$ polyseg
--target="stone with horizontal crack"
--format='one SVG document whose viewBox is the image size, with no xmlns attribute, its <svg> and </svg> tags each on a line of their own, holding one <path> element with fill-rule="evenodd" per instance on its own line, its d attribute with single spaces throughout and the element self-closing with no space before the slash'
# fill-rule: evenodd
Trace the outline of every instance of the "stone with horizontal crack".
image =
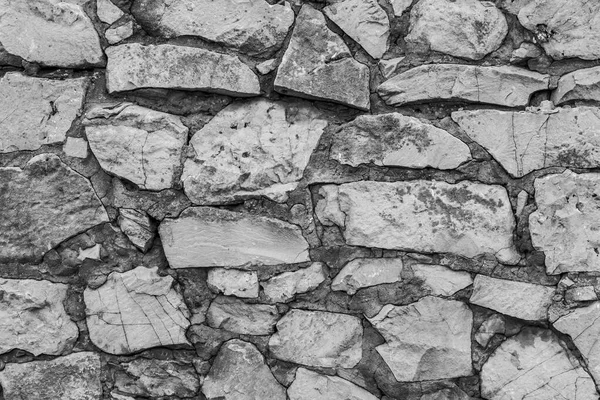
<svg viewBox="0 0 600 400">
<path fill-rule="evenodd" d="M 206 315 L 208 325 L 213 328 L 224 329 L 231 332 L 248 335 L 268 335 L 273 333 L 275 325 L 280 316 L 276 306 L 272 305 L 248 303 L 233 297 L 219 296 L 211 303 Z"/>
<path fill-rule="evenodd" d="M 335 291 L 344 291 L 352 295 L 362 288 L 374 286 L 389 283 L 401 282 L 401 274 L 403 270 L 403 263 L 401 258 L 359 258 L 353 260 L 346 264 L 340 272 L 336 275 L 331 284 L 331 289 Z"/>
<path fill-rule="evenodd" d="M 288 390 L 289 400 L 345 400 L 349 399 L 354 400 L 377 400 L 378 398 L 366 390 L 356 385 L 349 381 L 336 376 L 331 376 L 325 375 L 303 368 L 299 368 L 296 373 L 296 378 Z"/>
<path fill-rule="evenodd" d="M 274 302 L 286 302 L 294 298 L 295 295 L 308 292 L 317 288 L 327 277 L 324 270 L 324 264 L 320 262 L 315 262 L 306 268 L 302 268 L 296 271 L 290 272 L 286 272 L 276 275 L 261 283 L 265 295 L 268 300 Z"/>
</svg>

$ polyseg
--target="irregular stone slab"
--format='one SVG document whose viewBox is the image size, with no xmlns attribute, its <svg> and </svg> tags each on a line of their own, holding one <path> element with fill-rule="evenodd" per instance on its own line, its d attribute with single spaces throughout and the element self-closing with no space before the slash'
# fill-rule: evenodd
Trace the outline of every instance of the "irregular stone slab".
<svg viewBox="0 0 600 400">
<path fill-rule="evenodd" d="M 513 264 L 520 260 L 512 239 L 515 222 L 506 190 L 502 187 L 464 181 L 456 184 L 434 181 L 415 180 L 406 182 L 379 182 L 367 181 L 350 183 L 332 187 L 327 191 L 320 192 L 327 197 L 317 202 L 317 215 L 322 222 L 329 215 L 343 215 L 344 219 L 335 221 L 343 230 L 346 243 L 352 245 L 414 251 L 419 252 L 453 253 L 467 257 L 473 257 L 483 254 L 494 254 L 498 260 L 504 263 Z"/>
<path fill-rule="evenodd" d="M 241 2 L 230 0 L 217 2 L 209 0 L 178 0 L 174 1 L 160 0 L 135 0 L 132 9 L 133 14 L 143 27 L 153 33 L 169 38 L 181 36 L 195 36 L 230 47 L 236 48 L 246 53 L 255 55 L 280 48 L 294 19 L 294 14 L 289 4 L 283 4 L 271 5 L 263 0 L 252 0 Z"/>
<path fill-rule="evenodd" d="M 393 9 L 394 14 L 396 17 L 400 17 L 411 5 L 413 0 L 391 0 L 391 4 Z"/>
<path fill-rule="evenodd" d="M 250 197 L 264 195 L 277 201 L 286 201 L 288 191 L 295 189 L 328 122 L 319 118 L 319 111 L 307 102 L 292 103 L 274 102 L 265 99 L 254 100 L 234 103 L 224 109 L 192 137 L 190 144 L 194 151 L 194 157 L 186 160 L 182 177 L 186 194 L 195 204 L 221 204 Z"/>
<path fill-rule="evenodd" d="M 28 279 L 19 280 L 9 279 L 0 279 L 0 328 L 0 354 L 6 353 L 14 349 L 26 350 L 36 356 L 42 354 L 59 355 L 70 349 L 78 338 L 79 332 L 76 324 L 71 321 L 63 306 L 67 295 L 68 285 Z"/>
<path fill-rule="evenodd" d="M 292 272 L 285 272 L 275 276 L 266 281 L 261 283 L 264 293 L 268 300 L 275 302 L 286 302 L 294 298 L 295 295 L 308 292 L 317 288 L 327 277 L 323 268 L 323 263 L 315 262 L 308 267 Z"/>
<path fill-rule="evenodd" d="M 84 299 L 86 307 L 87 324 L 91 341 L 102 350 L 111 354 L 128 354 L 152 347 L 174 345 L 190 345 L 184 334 L 190 324 L 188 319 L 190 315 L 181 295 L 173 288 L 174 280 L 171 276 L 158 276 L 158 267 L 146 268 L 141 266 L 124 273 L 113 272 L 108 277 L 106 283 L 96 290 L 85 288 Z"/>
<path fill-rule="evenodd" d="M 83 249 L 79 248 L 79 254 L 76 258 L 82 261 L 86 259 L 101 260 L 101 256 L 102 246 L 99 244 L 95 244 L 94 246 L 87 248 Z"/>
<path fill-rule="evenodd" d="M 497 311 L 503 314 L 522 319 L 531 321 L 546 320 L 549 306 L 552 304 L 552 298 L 555 292 L 555 287 L 547 287 L 540 285 L 494 278 L 482 275 L 477 275 L 474 281 L 473 294 L 471 295 L 470 302 L 477 305 Z"/>
<path fill-rule="evenodd" d="M 537 210 L 528 216 L 532 243 L 535 248 L 544 252 L 545 256 L 546 272 L 551 275 L 574 271 L 600 271 L 600 207 L 597 203 L 598 189 L 600 182 L 600 174 L 589 173 L 585 174 L 576 174 L 571 171 L 567 170 L 561 174 L 552 174 L 535 180 L 534 185 Z"/>
<path fill-rule="evenodd" d="M 24 169 L 12 167 L 0 168 L 0 203 L 2 207 L 2 218 L 0 218 L 0 262 L 24 260 L 40 260 L 45 253 L 65 240 L 94 226 L 109 221 L 108 215 L 87 179 L 65 165 L 55 154 L 40 154 L 29 160 Z"/>
<path fill-rule="evenodd" d="M 348 262 L 333 280 L 331 284 L 331 289 L 335 291 L 344 291 L 351 295 L 355 294 L 361 288 L 374 286 L 382 284 L 399 282 L 402 280 L 401 275 L 403 268 L 403 263 L 401 258 L 359 258 Z"/>
<path fill-rule="evenodd" d="M 501 11 L 491 2 L 482 2 L 475 0 L 420 0 L 411 10 L 409 32 L 405 39 L 407 44 L 415 46 L 425 51 L 432 50 L 471 60 L 478 60 L 499 48 L 508 32 L 507 22 Z"/>
<path fill-rule="evenodd" d="M 88 143 L 85 139 L 72 137 L 67 137 L 66 141 L 63 147 L 63 151 L 67 156 L 79 158 L 83 159 L 87 158 L 88 154 Z"/>
<path fill-rule="evenodd" d="M 256 69 L 258 70 L 260 74 L 264 75 L 276 69 L 279 64 L 277 59 L 270 59 L 256 65 Z"/>
<path fill-rule="evenodd" d="M 258 304 L 250 304 L 238 299 L 230 297 L 218 296 L 211 304 L 207 312 L 206 317 L 209 326 L 214 328 L 223 329 L 239 334 L 258 335 L 268 335 L 274 332 L 274 327 L 280 317 L 276 306 L 272 305 Z"/>
<path fill-rule="evenodd" d="M 262 400 L 266 399 L 279 400 L 286 400 L 285 388 L 279 384 L 266 364 L 263 355 L 250 343 L 234 338 L 223 345 L 214 361 L 209 373 L 205 379 L 201 390 L 208 400 L 214 399 L 235 400 Z"/>
<path fill-rule="evenodd" d="M 308 311 L 296 309 L 291 309 L 277 324 L 277 332 L 269 339 L 269 348 L 274 357 L 282 360 L 315 367 L 352 368 L 362 359 L 362 325 L 360 319 L 354 316 L 343 314 L 318 311 Z"/>
<path fill-rule="evenodd" d="M 511 107 L 525 106 L 534 92 L 548 89 L 549 83 L 549 76 L 512 66 L 496 66 L 486 67 L 452 64 L 435 64 L 416 67 L 397 75 L 381 84 L 377 89 L 378 93 L 387 104 L 397 106 L 409 103 L 449 100 L 496 104 Z"/>
<path fill-rule="evenodd" d="M 99 38 L 92 22 L 79 5 L 70 3 L 51 0 L 24 1 L 20 0 L 0 0 L 0 42 L 8 53 L 21 57 L 27 61 L 50 67 L 64 67 L 68 68 L 103 65 L 104 60 Z"/>
<path fill-rule="evenodd" d="M 433 295 L 450 296 L 472 284 L 473 280 L 468 272 L 462 271 L 454 271 L 441 265 L 419 264 L 411 265 L 415 278 L 422 280 L 424 287 L 430 290 Z"/>
<path fill-rule="evenodd" d="M 249 264 L 275 265 L 289 263 L 297 263 L 309 261 L 308 244 L 302 235 L 299 227 L 277 219 L 233 212 L 209 207 L 190 207 L 181 213 L 180 217 L 176 219 L 167 218 L 160 225 L 159 232 L 167 259 L 172 268 L 182 268 L 228 266 L 233 267 Z"/>
<path fill-rule="evenodd" d="M 296 378 L 288 390 L 289 400 L 344 400 L 348 399 L 357 400 L 377 400 L 378 398 L 366 390 L 344 379 L 334 376 L 325 375 L 303 368 L 298 368 L 296 374 Z"/>
<path fill-rule="evenodd" d="M 73 400 L 100 400 L 102 395 L 102 387 L 100 379 L 101 371 L 101 361 L 99 355 L 91 352 L 81 352 L 47 361 L 35 361 L 24 363 L 8 363 L 0 373 L 0 384 L 3 390 L 3 394 L 6 399 Z"/>
<path fill-rule="evenodd" d="M 481 346 L 486 347 L 489 343 L 493 336 L 497 334 L 504 334 L 506 331 L 506 324 L 503 316 L 498 314 L 494 314 L 483 322 L 477 332 L 475 333 L 474 338 Z"/>
<path fill-rule="evenodd" d="M 492 110 L 457 111 L 452 113 L 452 117 L 471 138 L 480 144 L 513 176 L 521 177 L 537 169 L 559 166 L 581 168 L 594 168 L 600 166 L 600 139 L 597 133 L 600 128 L 600 110 L 593 107 L 579 107 L 577 108 L 556 108 L 553 113 L 522 111 L 516 112 Z"/>
<path fill-rule="evenodd" d="M 495 351 L 484 365 L 481 374 L 481 393 L 483 398 L 491 400 L 518 399 L 550 399 L 563 398 L 576 400 L 593 399 L 598 397 L 592 378 L 585 371 L 574 357 L 567 353 L 560 344 L 558 339 L 551 331 L 535 328 L 526 327 L 521 333 L 508 339 Z"/>
<path fill-rule="evenodd" d="M 97 10 L 97 14 L 99 19 L 103 22 L 108 24 L 112 24 L 118 20 L 124 15 L 123 11 L 122 11 L 109 0 L 96 0 Z"/>
<path fill-rule="evenodd" d="M 404 56 L 386 60 L 380 60 L 378 64 L 378 68 L 382 75 L 386 80 L 392 77 L 397 71 L 401 66 L 403 62 L 406 57 Z"/>
<path fill-rule="evenodd" d="M 585 100 L 600 101 L 600 66 L 591 68 L 581 69 L 564 75 L 559 79 L 557 88 L 552 93 L 551 99 L 555 104 L 559 104 L 574 100 Z"/>
<path fill-rule="evenodd" d="M 369 71 L 368 67 L 354 60 L 348 48 L 341 38 L 327 28 L 324 16 L 317 10 L 308 5 L 303 5 L 297 18 L 291 39 L 278 70 L 274 84 L 275 90 L 283 94 L 288 94 L 311 99 L 319 99 L 335 102 L 366 111 L 370 109 L 369 76 Z"/>
<path fill-rule="evenodd" d="M 559 0 L 551 0 L 545 1 L 535 0 L 522 7 L 518 13 L 519 22 L 527 29 L 533 32 L 550 57 L 557 59 L 576 57 L 588 60 L 594 60 L 600 58 L 600 31 L 596 28 L 600 22 L 600 3 L 583 0 L 574 0 L 567 3 Z"/>
<path fill-rule="evenodd" d="M 209 270 L 207 280 L 208 286 L 217 291 L 222 293 L 227 296 L 234 296 L 244 298 L 256 298 L 259 294 L 259 289 L 258 276 L 256 271 L 247 271 L 231 269 L 217 268 Z"/>
<path fill-rule="evenodd" d="M 584 302 L 597 300 L 598 298 L 595 291 L 594 286 L 588 285 L 590 286 L 583 286 L 570 288 L 565 291 L 565 300 L 569 301 Z"/>
<path fill-rule="evenodd" d="M 356 166 L 369 163 L 381 166 L 395 166 L 413 168 L 424 168 L 429 167 L 441 169 L 454 169 L 471 158 L 470 150 L 467 145 L 447 132 L 412 117 L 404 116 L 398 113 L 375 115 L 361 115 L 349 123 L 342 125 L 334 135 L 333 143 L 330 150 L 330 157 L 341 163 Z"/>
<path fill-rule="evenodd" d="M 0 129 L 2 133 L 0 137 L 0 153 L 39 149 L 42 145 L 63 142 L 69 129 L 81 110 L 89 80 L 85 78 L 58 80 L 28 77 L 18 73 L 11 72 L 0 78 Z"/>
<path fill-rule="evenodd" d="M 121 230 L 130 240 L 135 246 L 144 252 L 148 251 L 152 245 L 155 235 L 154 230 L 155 228 L 146 213 L 141 211 L 130 209 L 119 209 L 120 214 L 118 220 L 119 226 Z"/>
<path fill-rule="evenodd" d="M 109 44 L 115 44 L 120 42 L 133 35 L 133 28 L 134 26 L 133 21 L 129 21 L 124 24 L 119 26 L 110 28 L 105 31 L 105 37 Z"/>
<path fill-rule="evenodd" d="M 110 93 L 117 91 L 128 91 L 143 88 L 160 88 L 198 90 L 237 96 L 252 96 L 260 94 L 260 86 L 257 77 L 248 66 L 243 63 L 236 57 L 197 48 L 169 45 L 154 45 L 144 46 L 136 43 L 132 43 L 107 48 L 106 52 L 108 59 L 106 70 L 107 88 Z M 168 70 L 163 67 L 169 65 Z"/>
<path fill-rule="evenodd" d="M 368 54 L 377 59 L 382 57 L 387 50 L 387 41 L 389 37 L 390 26 L 388 17 L 386 13 L 379 5 L 376 0 L 343 0 L 343 1 L 326 6 L 323 11 L 327 17 L 337 25 L 349 36 L 362 46 Z"/>
</svg>

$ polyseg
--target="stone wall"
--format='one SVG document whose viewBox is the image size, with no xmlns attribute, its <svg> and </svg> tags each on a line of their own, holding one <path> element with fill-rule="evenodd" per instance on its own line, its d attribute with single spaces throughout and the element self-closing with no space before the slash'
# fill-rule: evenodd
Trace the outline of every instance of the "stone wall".
<svg viewBox="0 0 600 400">
<path fill-rule="evenodd" d="M 337 1 L 201 0 L 0 0 L 0 386 L 3 400 L 180 399 L 271 400 L 445 400 L 598 399 L 600 314 L 600 108 L 600 2 L 584 0 L 343 0 Z"/>
</svg>

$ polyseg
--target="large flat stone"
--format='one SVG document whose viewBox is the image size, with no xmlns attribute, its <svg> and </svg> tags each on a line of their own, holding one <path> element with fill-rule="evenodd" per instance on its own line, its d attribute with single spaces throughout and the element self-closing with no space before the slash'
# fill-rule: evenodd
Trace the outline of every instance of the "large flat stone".
<svg viewBox="0 0 600 400">
<path fill-rule="evenodd" d="M 268 335 L 273 333 L 275 325 L 280 317 L 276 306 L 272 305 L 247 303 L 241 300 L 231 297 L 219 296 L 211 303 L 206 315 L 208 325 L 213 328 L 222 329 L 239 334 L 254 335 Z"/>
<path fill-rule="evenodd" d="M 583 100 L 600 101 L 600 66 L 598 67 L 580 69 L 564 75 L 559 79 L 557 88 L 552 93 L 551 99 L 555 104 L 559 104 L 574 100 Z"/>
<path fill-rule="evenodd" d="M 308 244 L 302 235 L 299 227 L 277 219 L 233 212 L 209 207 L 191 207 L 182 212 L 178 219 L 165 219 L 160 226 L 159 232 L 167 259 L 172 268 L 182 268 L 228 266 L 233 267 L 248 264 L 256 264 L 271 265 L 309 261 Z"/>
<path fill-rule="evenodd" d="M 351 295 L 355 294 L 359 289 L 383 284 L 399 282 L 402 280 L 401 275 L 403 268 L 403 263 L 401 258 L 359 258 L 351 261 L 343 267 L 343 269 L 336 275 L 331 284 L 331 289 L 335 291 L 344 291 Z"/>
<path fill-rule="evenodd" d="M 317 288 L 320 284 L 326 280 L 327 276 L 323 268 L 323 263 L 315 262 L 306 268 L 302 268 L 296 271 L 283 273 L 272 277 L 266 281 L 261 283 L 265 295 L 268 300 L 274 302 L 286 302 L 294 298 L 295 295 L 308 292 Z"/>
<path fill-rule="evenodd" d="M 377 400 L 378 398 L 366 390 L 344 379 L 334 376 L 325 375 L 303 368 L 298 368 L 295 380 L 289 388 L 288 393 L 290 400 L 345 400 L 349 399 L 354 400 Z"/>
</svg>

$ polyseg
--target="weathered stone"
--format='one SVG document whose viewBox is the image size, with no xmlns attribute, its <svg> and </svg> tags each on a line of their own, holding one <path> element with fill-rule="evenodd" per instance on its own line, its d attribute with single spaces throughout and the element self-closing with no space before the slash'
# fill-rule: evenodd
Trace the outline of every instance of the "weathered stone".
<svg viewBox="0 0 600 400">
<path fill-rule="evenodd" d="M 313 99 L 321 99 L 338 103 L 368 111 L 370 107 L 369 90 L 369 71 L 368 67 L 354 60 L 348 48 L 341 38 L 328 29 L 323 14 L 306 3 L 301 9 L 296 21 L 291 40 L 280 64 L 274 84 L 275 90 L 283 94 L 290 94 Z"/>
<path fill-rule="evenodd" d="M 331 284 L 331 289 L 335 291 L 344 291 L 351 295 L 355 294 L 359 289 L 382 284 L 400 282 L 403 265 L 402 259 L 386 258 L 359 258 L 351 261 L 347 264 L 344 267 L 333 280 Z"/>
<path fill-rule="evenodd" d="M 559 80 L 557 88 L 552 93 L 551 99 L 555 104 L 559 104 L 574 100 L 585 100 L 600 101 L 600 67 L 594 67 L 592 68 L 580 69 L 562 76 Z"/>
<path fill-rule="evenodd" d="M 447 132 L 412 117 L 404 116 L 398 113 L 370 115 L 359 116 L 351 122 L 341 126 L 334 136 L 333 143 L 330 149 L 330 157 L 341 163 L 356 166 L 369 163 L 381 166 L 395 166 L 413 168 L 424 168 L 429 167 L 441 169 L 453 169 L 470 159 L 470 151 L 467 145 Z"/>
<path fill-rule="evenodd" d="M 238 96 L 252 96 L 260 94 L 260 86 L 257 77 L 248 66 L 243 63 L 236 57 L 197 48 L 169 45 L 153 45 L 145 46 L 135 43 L 109 47 L 106 51 L 108 61 L 106 70 L 107 78 L 107 88 L 110 93 L 117 91 L 126 91 L 143 88 L 161 88 L 199 90 Z M 165 69 L 165 64 L 170 67 Z"/>
<path fill-rule="evenodd" d="M 228 266 L 233 267 L 248 264 L 272 265 L 310 261 L 308 251 L 308 244 L 302 235 L 299 227 L 277 219 L 233 212 L 209 207 L 192 207 L 187 209 L 176 219 L 165 219 L 160 226 L 159 231 L 166 256 L 172 268 L 182 268 Z"/>
<path fill-rule="evenodd" d="M 100 400 L 102 395 L 102 387 L 100 379 L 101 369 L 101 361 L 99 355 L 89 352 L 81 352 L 47 361 L 35 361 L 24 363 L 10 363 L 0 373 L 0 384 L 3 390 L 3 395 L 5 399 L 68 400 Z"/>
<path fill-rule="evenodd" d="M 133 29 L 134 27 L 133 21 L 129 21 L 125 23 L 116 27 L 111 27 L 105 31 L 105 37 L 109 44 L 115 44 L 120 42 L 128 38 L 133 35 L 134 31 Z"/>
<path fill-rule="evenodd" d="M 34 0 L 30 1 L 14 0 L 0 0 L 0 42 L 8 53 L 21 57 L 27 61 L 50 67 L 73 67 L 96 66 L 102 65 L 104 60 L 99 38 L 92 22 L 79 5 L 53 0 Z"/>
<path fill-rule="evenodd" d="M 580 107 L 578 108 L 557 108 L 550 113 L 542 111 L 509 111 L 489 110 L 457 111 L 452 113 L 452 117 L 471 138 L 480 144 L 513 176 L 520 177 L 538 169 L 557 166 L 580 168 L 592 168 L 600 166 L 600 139 L 597 134 L 600 129 L 600 110 L 593 107 Z"/>
<path fill-rule="evenodd" d="M 221 329 L 240 334 L 257 335 L 268 335 L 274 332 L 274 327 L 280 317 L 276 306 L 272 305 L 258 304 L 250 304 L 238 299 L 230 297 L 218 296 L 211 304 L 206 315 L 208 324 L 211 327 Z"/>
<path fill-rule="evenodd" d="M 412 4 L 413 0 L 391 0 L 391 3 L 393 10 L 395 16 L 400 17 Z"/>
<path fill-rule="evenodd" d="M 532 243 L 535 248 L 545 253 L 546 272 L 551 275 L 574 271 L 600 271 L 600 205 L 596 202 L 599 195 L 600 175 L 595 173 L 579 174 L 567 170 L 561 174 L 555 174 L 536 179 L 534 183 L 537 210 L 529 215 L 529 221 Z"/>
<path fill-rule="evenodd" d="M 411 266 L 415 277 L 421 280 L 423 287 L 431 291 L 432 295 L 450 296 L 472 284 L 473 280 L 468 272 L 462 271 L 454 271 L 441 265 L 420 264 L 416 264 Z"/>
<path fill-rule="evenodd" d="M 549 76 L 512 66 L 492 66 L 488 67 L 452 64 L 435 64 L 416 67 L 397 75 L 381 84 L 377 90 L 379 94 L 388 105 L 398 106 L 409 103 L 449 100 L 496 104 L 512 107 L 523 106 L 527 105 L 530 97 L 534 92 L 548 89 L 549 83 Z"/>
<path fill-rule="evenodd" d="M 290 103 L 274 102 L 264 99 L 246 101 L 233 103 L 224 109 L 192 137 L 190 143 L 194 151 L 194 157 L 185 161 L 182 179 L 186 194 L 195 204 L 218 204 L 263 195 L 278 201 L 286 201 L 288 191 L 295 189 L 302 176 L 309 159 L 319 140 L 327 122 L 319 117 L 319 111 L 308 103 Z"/>
<path fill-rule="evenodd" d="M 534 44 L 527 42 L 523 42 L 520 46 L 511 53 L 510 63 L 516 63 L 524 61 L 533 58 L 537 58 L 543 54 L 542 50 Z"/>
<path fill-rule="evenodd" d="M 565 291 L 565 300 L 570 301 L 582 302 L 593 301 L 598 300 L 598 298 L 595 291 L 594 286 L 588 285 L 590 286 L 583 286 L 570 288 Z"/>
<path fill-rule="evenodd" d="M 101 260 L 101 256 L 102 246 L 99 244 L 95 244 L 94 246 L 87 248 L 83 249 L 79 248 L 79 253 L 77 257 L 79 260 L 83 261 L 86 259 Z"/>
<path fill-rule="evenodd" d="M 63 148 L 64 153 L 68 156 L 73 157 L 84 159 L 88 157 L 88 144 L 85 139 L 72 137 L 67 137 L 65 144 Z"/>
<path fill-rule="evenodd" d="M 395 58 L 386 60 L 382 60 L 378 63 L 378 67 L 384 79 L 388 79 L 394 75 L 395 75 L 397 71 L 406 57 L 403 56 Z"/>
<path fill-rule="evenodd" d="M 121 230 L 130 240 L 134 245 L 144 252 L 148 251 L 152 245 L 155 236 L 154 227 L 147 214 L 144 212 L 132 209 L 120 209 L 120 214 L 118 220 L 119 226 Z"/>
<path fill-rule="evenodd" d="M 0 206 L 2 213 L 0 220 L 0 262 L 24 260 L 40 260 L 43 254 L 70 237 L 109 220 L 105 210 L 88 180 L 65 165 L 56 155 L 42 154 L 31 158 L 23 169 L 12 167 L 0 168 Z"/>
<path fill-rule="evenodd" d="M 270 59 L 268 60 L 263 62 L 256 65 L 256 68 L 260 74 L 264 75 L 269 73 L 277 68 L 279 64 L 277 59 Z"/>
<path fill-rule="evenodd" d="M 277 324 L 277 332 L 269 339 L 269 347 L 273 357 L 283 360 L 305 365 L 318 367 L 347 368 L 353 368 L 362 359 L 362 325 L 360 319 L 354 316 L 343 314 L 318 311 L 308 311 L 296 309 L 291 309 Z"/>
<path fill-rule="evenodd" d="M 288 390 L 289 400 L 345 400 L 349 399 L 354 400 L 377 400 L 378 398 L 366 390 L 344 379 L 334 376 L 325 375 L 303 368 L 299 368 L 296 373 L 296 378 Z"/>
<path fill-rule="evenodd" d="M 0 139 L 0 153 L 27 150 L 36 150 L 43 145 L 61 142 L 65 140 L 67 132 L 78 115 L 82 106 L 88 82 L 87 78 L 69 79 L 63 81 L 40 78 L 27 77 L 18 73 L 8 73 L 0 79 L 0 128 L 2 132 Z"/>
<path fill-rule="evenodd" d="M 366 181 L 343 184 L 321 193 L 327 197 L 317 203 L 317 215 L 321 221 L 329 216 L 342 214 L 344 218 L 333 222 L 342 226 L 346 243 L 352 245 L 424 252 L 453 253 L 471 258 L 483 254 L 492 254 L 503 263 L 514 264 L 520 259 L 513 242 L 514 218 L 506 190 L 502 187 L 464 181 L 456 184 L 434 181 L 415 180 L 406 182 L 380 182 Z M 319 209 L 319 203 L 325 204 Z"/>
<path fill-rule="evenodd" d="M 129 103 L 124 103 L 117 105 L 98 105 L 87 112 L 84 122 L 86 134 L 92 151 L 97 158 L 102 168 L 108 172 L 131 181 L 143 189 L 158 190 L 169 188 L 175 183 L 182 156 L 182 149 L 186 142 L 188 129 L 183 125 L 179 117 L 142 107 Z"/>
<path fill-rule="evenodd" d="M 208 286 L 217 291 L 222 293 L 227 296 L 235 296 L 243 298 L 256 298 L 259 294 L 259 289 L 258 276 L 256 271 L 247 271 L 232 269 L 217 268 L 209 270 L 207 281 Z"/>
<path fill-rule="evenodd" d="M 105 284 L 95 290 L 85 288 L 84 299 L 86 306 L 87 323 L 91 341 L 102 350 L 111 354 L 126 354 L 157 346 L 180 345 L 190 345 L 184 334 L 189 326 L 189 312 L 180 294 L 173 288 L 174 280 L 171 276 L 158 276 L 158 267 L 151 268 L 139 267 L 124 273 L 113 272 L 109 275 Z"/>
<path fill-rule="evenodd" d="M 432 50 L 467 59 L 478 60 L 499 48 L 508 32 L 507 22 L 501 11 L 497 9 L 492 2 L 482 2 L 475 0 L 421 0 L 411 9 L 409 34 L 405 38 L 407 43 L 425 51 Z"/>
<path fill-rule="evenodd" d="M 431 297 L 427 297 L 407 306 L 396 306 L 389 304 L 383 307 L 379 314 L 369 320 L 385 339 L 386 343 L 376 347 L 377 351 L 388 365 L 398 381 L 416 381 L 452 378 L 470 375 L 472 371 L 471 360 L 471 335 L 473 316 L 469 308 L 462 302 Z"/>
<path fill-rule="evenodd" d="M 202 391 L 208 400 L 216 399 L 231 400 L 286 400 L 285 388 L 279 384 L 266 364 L 263 356 L 254 345 L 241 340 L 233 339 L 224 344 L 221 348 L 202 387 Z"/>
<path fill-rule="evenodd" d="M 96 0 L 98 18 L 103 22 L 108 24 L 112 24 L 118 20 L 124 15 L 123 11 L 116 6 L 109 0 Z"/>
<path fill-rule="evenodd" d="M 506 324 L 504 318 L 498 314 L 494 314 L 484 321 L 481 325 L 477 332 L 475 333 L 474 338 L 481 346 L 486 347 L 494 335 L 499 334 L 504 334 L 506 330 Z"/>
<path fill-rule="evenodd" d="M 295 294 L 305 293 L 315 289 L 326 279 L 326 275 L 323 269 L 323 263 L 315 262 L 308 267 L 292 272 L 285 272 L 275 276 L 266 281 L 261 283 L 264 293 L 268 300 L 275 302 L 286 302 L 294 298 Z"/>
<path fill-rule="evenodd" d="M 516 336 L 510 338 L 501 344 L 484 365 L 481 374 L 481 393 L 483 398 L 491 400 L 520 399 L 556 399 L 560 398 L 577 400 L 594 399 L 598 397 L 593 380 L 579 364 L 579 362 L 562 347 L 558 339 L 551 331 L 528 327 Z"/>
</svg>

